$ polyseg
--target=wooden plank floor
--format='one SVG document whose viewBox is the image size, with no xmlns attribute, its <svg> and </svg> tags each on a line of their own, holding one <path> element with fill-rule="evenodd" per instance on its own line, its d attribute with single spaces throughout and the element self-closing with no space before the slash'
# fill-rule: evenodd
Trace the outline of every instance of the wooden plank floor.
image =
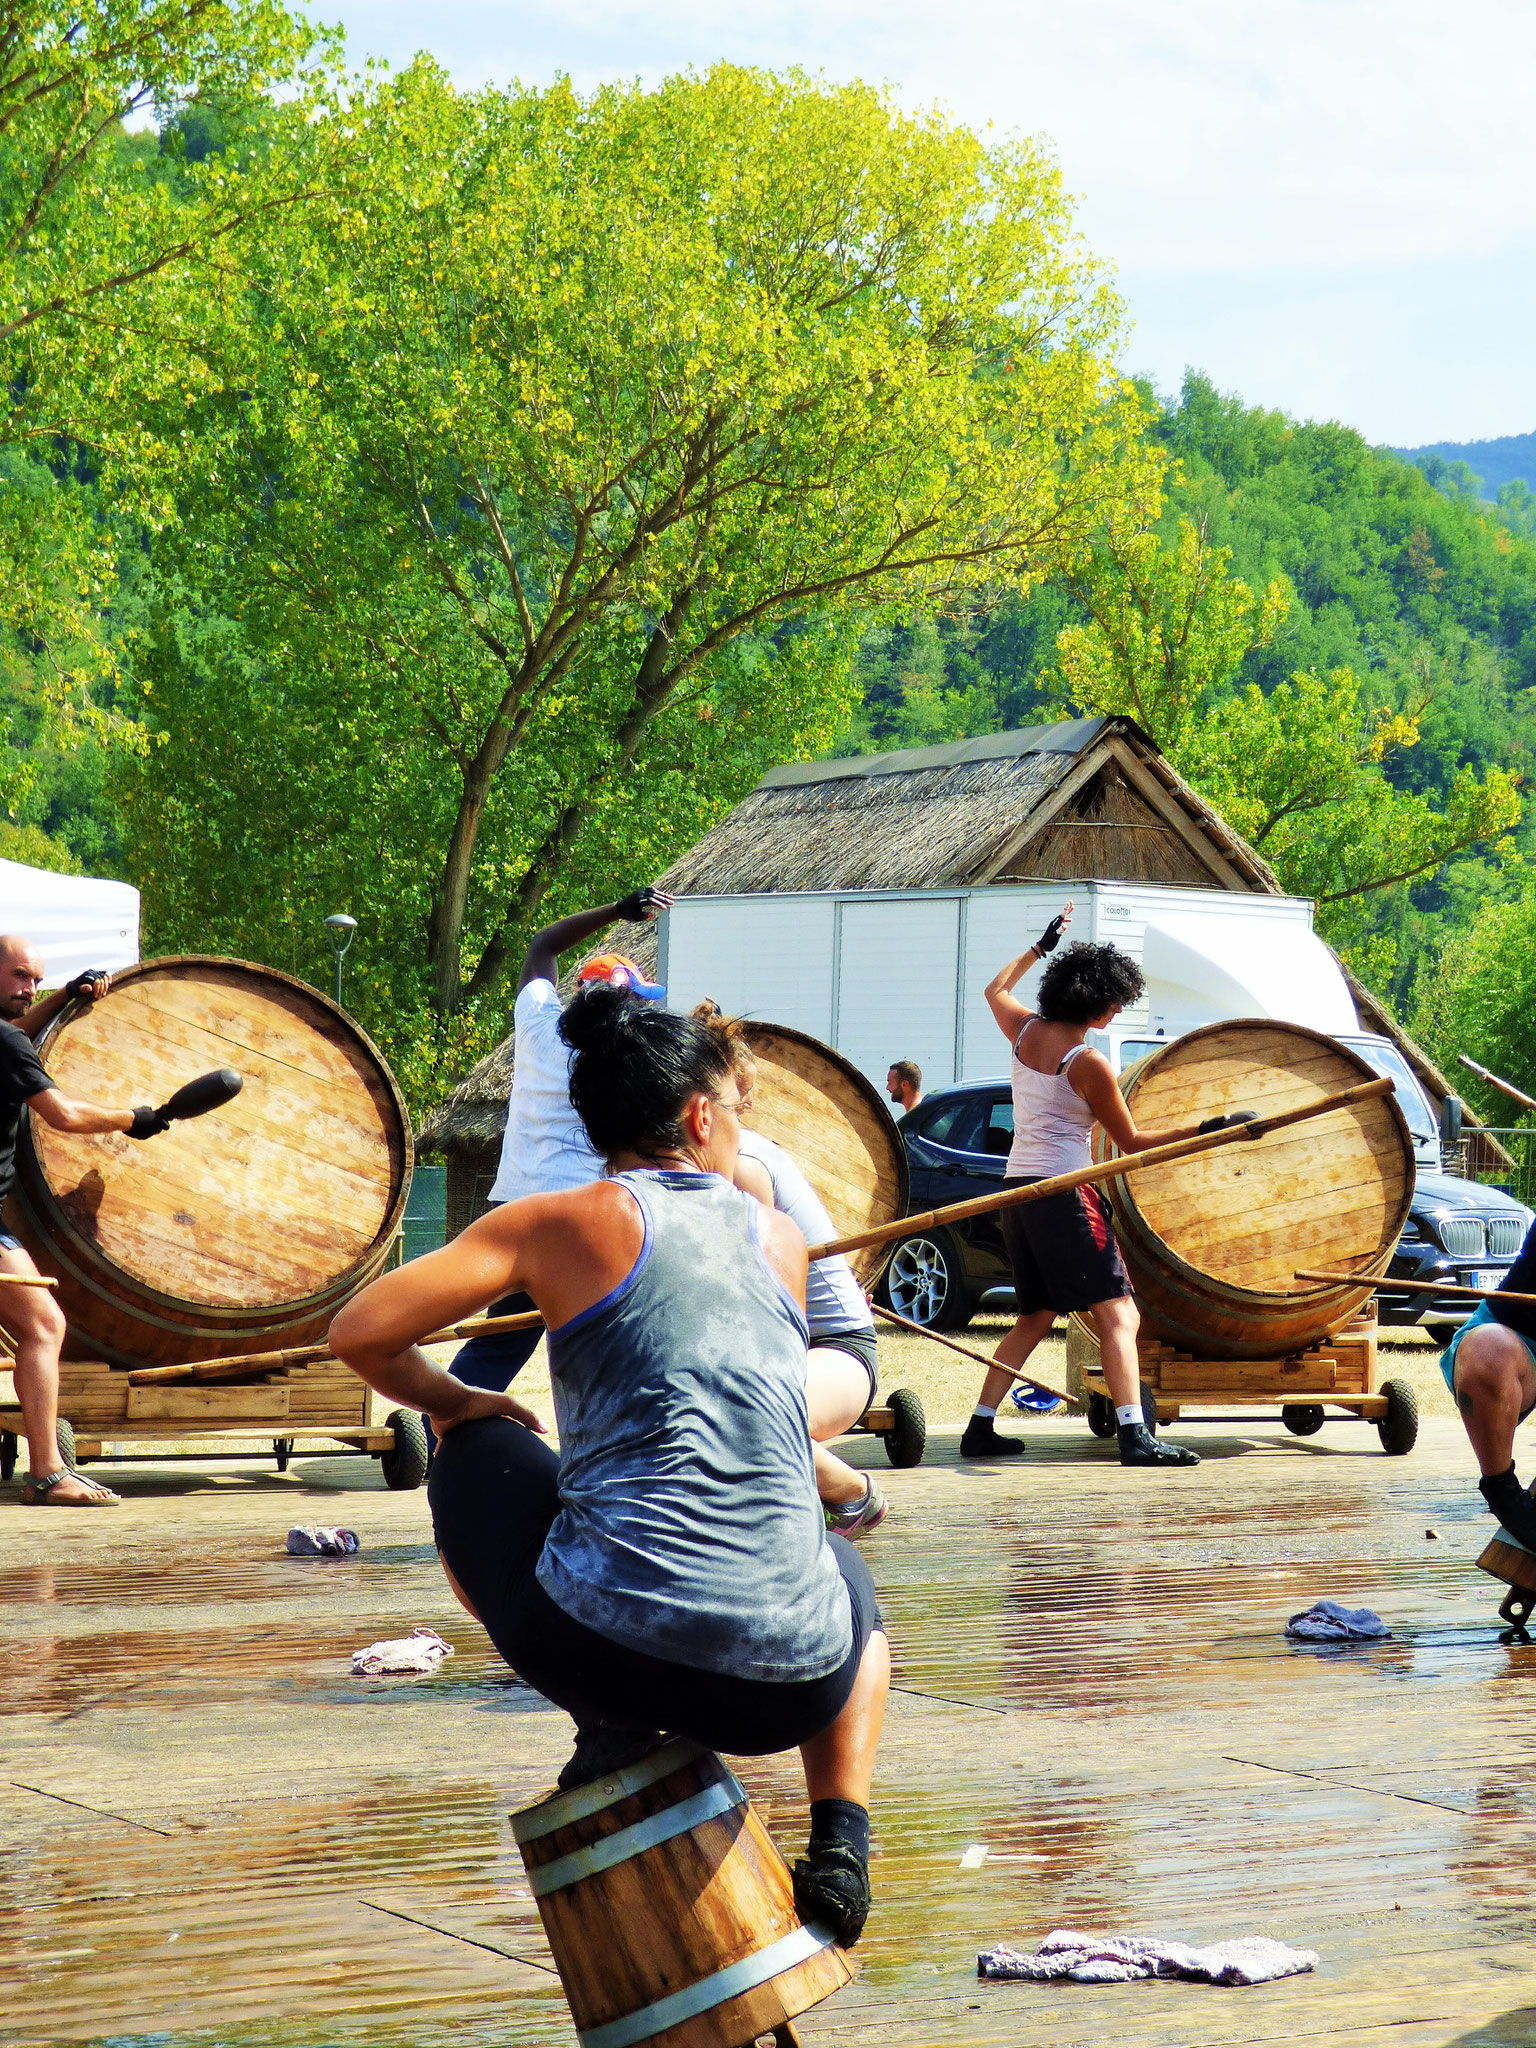
<svg viewBox="0 0 1536 2048">
<path fill-rule="evenodd" d="M 885 1474 L 893 1512 L 866 1547 L 887 1607 L 898 1671 L 875 1810 L 877 1899 L 857 1984 L 801 2023 L 807 2043 L 1161 2048 L 1291 2042 L 1407 2048 L 1536 2043 L 1535 1648 L 1500 1644 L 1494 1586 L 1471 1567 L 1488 1527 L 1457 1425 L 1434 1419 L 1410 1459 L 1386 1460 L 1371 1429 L 1341 1422 L 1302 1442 L 1270 1423 L 1208 1423 L 1178 1432 L 1207 1454 L 1195 1473 L 1124 1473 L 1077 1422 L 1035 1425 L 1028 1458 L 1008 1468 L 961 1465 L 945 1432 L 919 1471 L 890 1474 L 872 1441 L 853 1451 Z M 278 1474 L 255 1463 L 115 1467 L 129 1505 L 109 1515 L 25 1511 L 0 1493 L 0 2040 L 186 2044 L 557 2045 L 574 2039 L 504 1816 L 542 1793 L 568 1749 L 568 1723 L 514 1681 L 447 1596 L 432 1560 L 424 1495 L 388 1495 L 368 1462 L 326 1457 Z M 1057 1925 L 1202 1939 L 1261 1931 L 1320 1951 L 1316 1975 L 1250 1991 L 1153 1984 L 1092 1988 L 978 1984 L 978 1945 L 1033 1942 Z M 443 1628 L 459 1653 L 430 1681 L 355 1681 L 349 1651 L 421 1621 Z M 1392 1642 L 1337 1651 L 1288 1647 L 1284 1618 L 1322 1595 L 1375 1606 L 1394 1627 Z M 793 1758 L 741 1767 L 777 1838 L 793 1854 L 803 1837 L 804 1800 Z M 290 1522 L 342 1519 L 362 1532 L 363 1554 L 345 1562 L 286 1559 L 280 1545 Z"/>
</svg>

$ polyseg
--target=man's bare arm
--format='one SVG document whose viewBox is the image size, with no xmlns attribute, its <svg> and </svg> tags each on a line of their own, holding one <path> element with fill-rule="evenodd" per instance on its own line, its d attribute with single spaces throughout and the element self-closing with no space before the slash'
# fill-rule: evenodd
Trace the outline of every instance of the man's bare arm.
<svg viewBox="0 0 1536 2048">
<path fill-rule="evenodd" d="M 617 921 L 653 921 L 673 900 L 670 894 L 648 887 L 634 891 L 625 898 L 558 920 L 535 934 L 527 949 L 518 985 L 520 990 L 536 980 L 559 981 L 559 956 Z"/>
</svg>

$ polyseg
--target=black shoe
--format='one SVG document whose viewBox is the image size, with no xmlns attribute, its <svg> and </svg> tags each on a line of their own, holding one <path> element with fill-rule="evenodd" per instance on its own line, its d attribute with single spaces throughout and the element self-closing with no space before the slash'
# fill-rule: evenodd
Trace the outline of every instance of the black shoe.
<svg viewBox="0 0 1536 2048">
<path fill-rule="evenodd" d="M 587 1727 L 578 1726 L 574 1752 L 556 1779 L 558 1790 L 568 1791 L 622 1769 L 661 1747 L 667 1738 L 659 1732 L 599 1724 Z"/>
<path fill-rule="evenodd" d="M 1528 1550 L 1536 1551 L 1536 1503 L 1530 1491 L 1521 1486 L 1512 1465 L 1505 1473 L 1480 1479 L 1479 1488 L 1489 1508 L 1506 1531 Z"/>
<path fill-rule="evenodd" d="M 1021 1439 L 1000 1435 L 995 1426 L 995 1419 L 972 1415 L 962 1436 L 960 1447 L 960 1456 L 968 1458 L 1009 1458 L 1023 1455 L 1025 1447 Z"/>
<path fill-rule="evenodd" d="M 1201 1462 L 1197 1454 L 1191 1450 L 1153 1437 L 1144 1423 L 1118 1425 L 1118 1440 L 1120 1461 L 1123 1466 L 1196 1466 Z"/>
<path fill-rule="evenodd" d="M 840 1947 L 851 1948 L 860 1938 L 872 1902 L 867 1868 L 853 1848 L 836 1842 L 815 1848 L 793 1867 L 793 1889 L 796 1906 L 803 1920 L 819 1922 L 833 1933 Z"/>
</svg>

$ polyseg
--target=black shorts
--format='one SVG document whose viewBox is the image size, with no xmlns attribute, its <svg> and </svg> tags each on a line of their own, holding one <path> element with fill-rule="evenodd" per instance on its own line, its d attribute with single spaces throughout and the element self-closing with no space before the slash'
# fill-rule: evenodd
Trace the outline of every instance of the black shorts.
<svg viewBox="0 0 1536 2048">
<path fill-rule="evenodd" d="M 1018 1314 L 1032 1314 L 1049 1308 L 1061 1314 L 1090 1307 L 1100 1301 L 1128 1297 L 1132 1292 L 1114 1235 L 1108 1203 L 1096 1186 L 1086 1185 L 1000 1211 L 1000 1223 L 1013 1274 Z M 1038 1176 L 1009 1179 L 1004 1186 L 1030 1185 Z"/>
<path fill-rule="evenodd" d="M 24 1247 L 16 1237 L 4 1229 L 0 1227 L 0 1251 L 24 1251 Z"/>
<path fill-rule="evenodd" d="M 549 1531 L 559 1511 L 557 1456 L 538 1436 L 507 1418 L 489 1418 L 452 1428 L 440 1443 L 428 1485 L 437 1548 L 504 1659 L 529 1685 L 572 1715 L 580 1726 L 609 1725 L 686 1735 L 708 1748 L 733 1754 L 768 1754 L 799 1746 L 836 1721 L 851 1693 L 870 1634 L 883 1627 L 872 1578 L 854 1546 L 835 1534 L 827 1539 L 849 1594 L 853 1641 L 844 1662 L 826 1676 L 800 1682 L 762 1681 L 699 1670 L 655 1657 L 609 1639 L 569 1615 L 548 1596 L 534 1574 Z"/>
<path fill-rule="evenodd" d="M 871 1404 L 875 1400 L 878 1389 L 878 1344 L 876 1332 L 872 1325 L 839 1331 L 813 1333 L 809 1339 L 808 1350 L 813 1351 L 819 1348 L 834 1348 L 854 1357 L 866 1368 L 869 1379 Z"/>
</svg>

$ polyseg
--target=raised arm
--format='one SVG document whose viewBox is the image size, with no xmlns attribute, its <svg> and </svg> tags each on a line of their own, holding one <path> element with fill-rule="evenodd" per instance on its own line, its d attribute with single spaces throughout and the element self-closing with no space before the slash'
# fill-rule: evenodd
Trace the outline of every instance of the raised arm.
<svg viewBox="0 0 1536 2048">
<path fill-rule="evenodd" d="M 76 976 L 63 987 L 35 1001 L 17 1022 L 17 1027 L 34 1042 L 67 1004 L 78 998 L 94 1003 L 102 999 L 110 990 L 110 977 L 104 970 L 88 970 Z"/>
<path fill-rule="evenodd" d="M 1005 965 L 985 987 L 985 998 L 999 1028 L 1013 1045 L 1033 1013 L 1010 992 L 1037 961 L 1055 949 L 1072 917 L 1075 905 L 1069 900 L 1061 912 L 1052 919 L 1039 940 L 1022 954 Z"/>
<path fill-rule="evenodd" d="M 622 899 L 573 914 L 536 932 L 527 949 L 518 985 L 520 989 L 539 979 L 558 983 L 560 955 L 597 934 L 609 924 L 619 921 L 652 921 L 674 901 L 671 895 L 650 886 L 635 890 Z"/>
</svg>

